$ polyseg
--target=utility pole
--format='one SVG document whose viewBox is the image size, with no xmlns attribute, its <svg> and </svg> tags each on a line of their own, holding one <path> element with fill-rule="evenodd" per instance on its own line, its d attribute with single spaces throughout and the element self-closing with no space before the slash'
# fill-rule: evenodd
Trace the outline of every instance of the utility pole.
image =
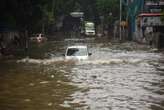
<svg viewBox="0 0 164 110">
<path fill-rule="evenodd" d="M 127 3 L 126 6 L 127 4 L 126 9 L 127 13 L 126 14 L 126 23 L 127 23 L 126 27 L 127 25 L 126 30 L 126 35 L 125 33 L 126 39 L 127 39 L 129 35 L 129 25 L 128 27 L 129 23 L 128 25 L 129 21 L 129 0 L 126 0 Z"/>
<path fill-rule="evenodd" d="M 122 15 L 122 0 L 120 0 L 120 24 L 119 22 L 120 26 L 119 24 L 120 27 L 119 32 L 120 30 L 119 34 L 120 42 L 122 39 L 122 31 L 121 27 Z"/>
<path fill-rule="evenodd" d="M 127 7 L 126 10 L 127 12 L 126 17 L 126 21 L 128 21 L 128 14 L 129 4 L 129 0 L 127 0 L 126 3 Z"/>
</svg>

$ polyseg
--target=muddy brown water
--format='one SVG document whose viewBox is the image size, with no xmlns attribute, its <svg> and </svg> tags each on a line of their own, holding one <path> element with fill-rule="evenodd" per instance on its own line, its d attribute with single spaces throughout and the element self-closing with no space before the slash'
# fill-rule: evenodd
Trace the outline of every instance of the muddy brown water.
<svg viewBox="0 0 164 110">
<path fill-rule="evenodd" d="M 89 40 L 90 39 L 81 40 L 75 39 L 81 44 L 87 44 L 92 55 L 87 61 L 66 61 L 62 56 L 66 47 L 70 44 L 71 40 L 67 40 L 60 42 L 53 41 L 37 45 L 32 45 L 28 53 L 28 57 L 1 60 L 0 65 L 0 109 L 3 110 L 164 110 L 164 57 L 162 53 L 158 52 L 159 53 L 154 52 L 150 49 L 132 42 L 119 44 L 112 44 L 106 41 L 97 41 L 93 39 Z"/>
</svg>

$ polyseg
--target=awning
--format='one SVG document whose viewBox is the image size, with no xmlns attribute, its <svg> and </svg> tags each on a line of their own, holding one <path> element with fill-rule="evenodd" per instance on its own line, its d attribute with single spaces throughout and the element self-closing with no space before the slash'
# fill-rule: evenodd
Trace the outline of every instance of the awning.
<svg viewBox="0 0 164 110">
<path fill-rule="evenodd" d="M 143 13 L 139 14 L 139 17 L 145 17 L 158 16 L 163 16 L 164 14 L 160 13 Z"/>
</svg>

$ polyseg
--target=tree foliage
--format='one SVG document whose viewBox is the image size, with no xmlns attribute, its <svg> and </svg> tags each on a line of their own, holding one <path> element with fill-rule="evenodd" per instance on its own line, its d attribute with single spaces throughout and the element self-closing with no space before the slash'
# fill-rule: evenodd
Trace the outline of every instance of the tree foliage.
<svg viewBox="0 0 164 110">
<path fill-rule="evenodd" d="M 96 6 L 98 10 L 100 16 L 104 16 L 105 21 L 108 23 L 112 23 L 114 21 L 112 20 L 118 19 L 119 15 L 119 0 L 96 0 Z"/>
<path fill-rule="evenodd" d="M 43 23 L 47 25 L 54 23 L 59 16 L 64 15 L 68 15 L 70 12 L 75 11 L 82 11 L 84 12 L 87 19 L 98 19 L 100 15 L 101 16 L 105 16 L 106 22 L 112 21 L 112 20 L 117 18 L 119 13 L 119 0 L 1 0 L 0 3 L 0 12 L 1 14 L 0 19 L 0 23 L 6 23 L 6 24 L 19 29 L 37 30 L 41 29 L 41 27 Z M 112 16 L 109 14 L 112 13 Z"/>
</svg>

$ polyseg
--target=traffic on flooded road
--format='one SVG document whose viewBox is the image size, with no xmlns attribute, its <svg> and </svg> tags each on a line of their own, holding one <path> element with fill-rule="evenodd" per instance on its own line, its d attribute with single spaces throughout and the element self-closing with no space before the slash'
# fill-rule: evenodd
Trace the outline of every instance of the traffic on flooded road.
<svg viewBox="0 0 164 110">
<path fill-rule="evenodd" d="M 164 108 L 164 56 L 162 52 L 155 52 L 147 46 L 138 44 L 133 42 L 128 42 L 119 44 L 115 43 L 110 43 L 104 39 L 104 41 L 93 39 L 86 39 L 82 44 L 79 38 L 80 43 L 78 43 L 78 38 L 76 44 L 80 45 L 84 44 L 88 46 L 88 51 L 93 54 L 86 60 L 79 61 L 71 60 L 66 60 L 62 54 L 65 54 L 66 49 L 70 44 L 68 40 L 62 41 L 48 41 L 42 44 L 32 44 L 27 54 L 29 56 L 22 58 L 13 58 L 0 61 L 0 108 L 3 110 L 163 110 Z"/>
</svg>

